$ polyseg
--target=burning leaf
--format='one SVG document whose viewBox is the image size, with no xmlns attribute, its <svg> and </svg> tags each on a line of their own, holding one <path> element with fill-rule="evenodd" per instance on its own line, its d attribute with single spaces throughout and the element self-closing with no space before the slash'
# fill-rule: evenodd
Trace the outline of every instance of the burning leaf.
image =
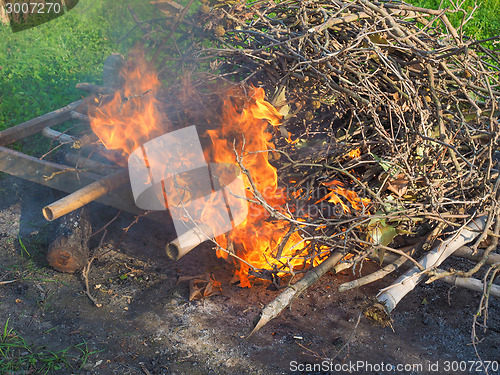
<svg viewBox="0 0 500 375">
<path fill-rule="evenodd" d="M 351 211 L 350 207 L 339 197 L 342 197 L 348 201 L 353 209 L 357 210 L 361 210 L 371 201 L 366 198 L 360 198 L 355 191 L 350 190 L 345 188 L 343 183 L 337 180 L 333 180 L 328 182 L 324 182 L 321 184 L 327 187 L 331 190 L 327 195 L 315 202 L 316 204 L 328 199 L 328 202 L 340 205 L 345 213 L 350 213 Z"/>
<path fill-rule="evenodd" d="M 356 148 L 358 149 L 351 150 L 348 154 L 349 158 L 353 159 L 356 158 L 360 157 L 361 156 L 361 152 L 360 148 Z"/>
</svg>

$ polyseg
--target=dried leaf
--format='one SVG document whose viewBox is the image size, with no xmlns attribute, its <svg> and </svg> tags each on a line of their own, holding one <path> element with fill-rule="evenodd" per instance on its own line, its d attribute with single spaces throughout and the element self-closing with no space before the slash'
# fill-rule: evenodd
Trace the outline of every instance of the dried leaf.
<svg viewBox="0 0 500 375">
<path fill-rule="evenodd" d="M 404 174 L 398 174 L 395 179 L 390 179 L 387 183 L 387 189 L 393 192 L 399 196 L 400 197 L 404 196 L 406 193 L 408 188 L 409 182 L 409 181 L 405 176 Z"/>
<path fill-rule="evenodd" d="M 207 298 L 214 295 L 218 295 L 221 291 L 221 283 L 215 280 L 209 273 L 206 273 L 202 275 L 190 276 L 182 276 L 178 279 L 177 283 L 189 281 L 189 286 L 190 290 L 189 301 Z"/>
<path fill-rule="evenodd" d="M 387 39 L 380 35 L 381 34 L 374 33 L 376 34 L 370 34 L 369 37 L 370 41 L 375 44 L 384 45 L 390 45 L 390 44 Z"/>
</svg>

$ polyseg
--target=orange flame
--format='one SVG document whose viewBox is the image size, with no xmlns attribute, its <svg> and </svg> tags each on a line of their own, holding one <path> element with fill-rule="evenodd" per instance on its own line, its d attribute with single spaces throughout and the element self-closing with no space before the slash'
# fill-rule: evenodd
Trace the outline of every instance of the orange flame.
<svg viewBox="0 0 500 375">
<path fill-rule="evenodd" d="M 269 150 L 274 148 L 268 126 L 279 127 L 283 117 L 265 98 L 264 89 L 253 87 L 247 95 L 237 90 L 229 92 L 224 102 L 222 114 L 222 124 L 215 130 L 207 130 L 213 147 L 205 151 L 207 161 L 213 163 L 226 163 L 243 166 L 243 178 L 248 204 L 248 214 L 241 224 L 237 226 L 230 232 L 215 238 L 221 247 L 233 249 L 235 253 L 242 261 L 233 260 L 237 267 L 236 274 L 242 287 L 251 287 L 248 263 L 258 269 L 282 269 L 283 265 L 296 268 L 305 266 L 308 262 L 306 244 L 298 233 L 288 234 L 291 224 L 286 220 L 271 218 L 270 210 L 288 216 L 284 206 L 287 202 L 288 198 L 283 188 L 278 187 L 277 169 L 268 161 Z M 133 62 L 126 65 L 122 75 L 125 80 L 125 86 L 122 91 L 116 92 L 112 100 L 96 108 L 95 113 L 91 118 L 91 127 L 103 143 L 107 149 L 119 150 L 125 157 L 148 141 L 172 130 L 166 115 L 162 113 L 157 99 L 160 83 L 154 71 L 142 57 L 142 53 L 135 52 Z M 360 209 L 367 203 L 358 197 L 356 193 L 348 190 L 339 181 L 333 181 L 324 184 L 333 190 L 323 198 L 342 206 L 345 212 L 351 211 L 339 196 L 349 200 L 352 209 Z M 202 220 L 209 217 L 212 223 L 219 213 L 209 211 L 215 206 L 207 202 L 200 208 Z M 228 253 L 220 249 L 216 252 L 219 257 L 228 258 Z M 246 204 L 244 197 L 230 197 L 230 199 L 239 199 L 240 204 Z M 254 202 L 262 199 L 267 205 L 267 210 L 260 204 Z M 179 197 L 178 201 L 183 201 L 186 197 Z M 189 163 L 189 159 L 178 162 Z M 148 163 L 162 161 L 149 160 Z M 315 264 L 321 262 L 315 259 Z"/>
<path fill-rule="evenodd" d="M 249 93 L 250 98 L 247 102 L 240 93 L 234 92 L 230 94 L 223 107 L 223 124 L 219 129 L 208 131 L 213 144 L 211 159 L 219 163 L 237 163 L 237 153 L 245 173 L 243 177 L 248 199 L 255 201 L 263 198 L 271 210 L 276 210 L 284 214 L 283 206 L 287 199 L 284 189 L 279 188 L 276 168 L 270 164 L 268 159 L 269 149 L 275 148 L 271 140 L 272 135 L 267 131 L 268 123 L 277 128 L 281 123 L 282 115 L 269 103 L 265 99 L 264 89 L 256 88 Z M 299 234 L 292 234 L 284 245 L 280 246 L 290 227 L 289 221 L 283 220 L 269 220 L 270 213 L 258 203 L 249 202 L 248 217 L 228 234 L 220 236 L 216 239 L 222 247 L 228 247 L 229 240 L 233 245 L 237 255 L 256 268 L 271 270 L 288 262 L 293 267 L 301 266 L 305 261 L 301 256 L 305 246 Z M 242 287 L 250 287 L 249 266 L 240 261 L 236 273 Z M 226 259 L 229 255 L 222 250 L 218 250 L 217 255 Z M 258 193 L 254 196 L 254 188 Z"/>
<path fill-rule="evenodd" d="M 94 114 L 91 118 L 91 127 L 107 149 L 120 151 L 125 157 L 149 140 L 168 132 L 170 126 L 167 118 L 161 113 L 157 99 L 159 89 L 161 84 L 154 70 L 145 60 L 142 52 L 137 49 L 132 52 L 130 60 L 125 65 L 120 74 L 125 83 L 123 90 L 115 92 L 113 100 L 95 108 Z"/>
</svg>

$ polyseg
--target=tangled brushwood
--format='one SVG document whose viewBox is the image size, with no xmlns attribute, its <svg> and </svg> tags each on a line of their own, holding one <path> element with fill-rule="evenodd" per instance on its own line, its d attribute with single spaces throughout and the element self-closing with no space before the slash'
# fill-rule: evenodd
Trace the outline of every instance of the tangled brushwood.
<svg viewBox="0 0 500 375">
<path fill-rule="evenodd" d="M 429 251 L 439 236 L 452 236 L 482 215 L 487 216 L 472 248 L 487 247 L 471 270 L 453 271 L 460 276 L 470 276 L 479 270 L 496 248 L 500 231 L 498 146 L 500 105 L 499 54 L 494 48 L 497 38 L 478 41 L 461 33 L 467 17 L 462 9 L 432 10 L 415 7 L 401 2 L 371 2 L 366 0 L 326 1 L 262 1 L 251 4 L 229 1 L 210 0 L 198 10 L 172 9 L 169 1 L 157 3 L 169 17 L 167 36 L 152 44 L 155 62 L 163 64 L 169 77 L 186 76 L 183 72 L 190 71 L 192 93 L 201 103 L 215 99 L 207 89 L 217 82 L 238 85 L 240 93 L 253 92 L 252 86 L 263 87 L 270 101 L 283 115 L 282 125 L 272 130 L 275 149 L 269 152 L 269 159 L 278 171 L 280 185 L 287 189 L 288 205 L 279 219 L 290 221 L 284 243 L 296 232 L 308 248 L 308 267 L 293 267 L 284 262 L 270 270 L 252 269 L 251 274 L 276 280 L 286 275 L 306 272 L 327 257 L 333 258 L 313 276 L 306 274 L 301 281 L 306 286 L 317 279 L 318 273 L 329 270 L 343 257 L 342 268 L 355 265 L 368 257 L 394 261 L 379 278 Z M 462 25 L 455 29 L 446 16 L 452 11 L 464 14 Z M 180 84 L 173 82 L 170 91 L 179 97 L 178 90 L 186 90 L 186 79 Z M 451 275 L 431 269 L 426 271 L 435 279 Z M 253 191 L 254 199 L 264 205 L 261 192 Z M 499 268 L 497 263 L 488 277 L 493 281 Z M 272 221 L 278 217 L 271 207 L 267 207 Z M 239 148 L 241 165 L 245 165 L 244 150 Z M 148 36 L 157 25 L 151 22 Z M 280 255 L 280 243 L 273 253 Z M 398 254 L 399 258 L 389 256 L 390 252 Z M 214 108 L 206 103 L 201 108 Z"/>
</svg>

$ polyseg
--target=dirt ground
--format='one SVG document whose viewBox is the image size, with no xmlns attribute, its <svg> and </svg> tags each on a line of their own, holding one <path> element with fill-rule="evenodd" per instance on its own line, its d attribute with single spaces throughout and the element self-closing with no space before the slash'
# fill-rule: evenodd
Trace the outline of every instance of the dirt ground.
<svg viewBox="0 0 500 375">
<path fill-rule="evenodd" d="M 262 307 L 278 293 L 264 284 L 245 289 L 231 283 L 231 266 L 217 258 L 210 246 L 201 246 L 178 262 L 169 262 L 163 253 L 164 245 L 175 236 L 169 224 L 144 219 L 132 227 L 122 242 L 116 246 L 126 226 L 134 220 L 133 216 L 124 214 L 110 226 L 105 242 L 108 253 L 94 262 L 90 276 L 91 291 L 102 307 L 95 307 L 84 293 L 84 283 L 81 275 L 60 274 L 49 267 L 44 257 L 55 230 L 55 224 L 46 222 L 41 213 L 41 208 L 59 197 L 55 191 L 2 174 L 0 178 L 0 281 L 17 280 L 0 286 L 0 323 L 2 327 L 9 318 L 9 326 L 31 344 L 57 350 L 84 343 L 92 353 L 82 368 L 72 371 L 79 374 L 296 374 L 354 373 L 361 374 L 419 374 L 476 373 L 478 359 L 470 342 L 471 323 L 479 302 L 480 294 L 438 283 L 420 286 L 403 300 L 393 314 L 393 329 L 375 326 L 363 317 L 355 329 L 362 306 L 382 287 L 390 283 L 393 276 L 375 284 L 344 294 L 337 292 L 338 285 L 354 277 L 349 271 L 337 276 L 329 273 L 293 303 L 291 307 L 253 336 L 247 338 L 253 320 Z M 500 361 L 500 302 L 492 299 L 489 312 L 488 328 L 478 349 L 483 361 Z M 196 275 L 211 272 L 222 285 L 222 294 L 202 300 L 188 302 L 188 284 L 176 282 L 180 276 Z M 116 209 L 92 203 L 89 207 L 94 228 L 99 228 L 116 215 Z M 363 266 L 363 274 L 372 271 L 378 266 L 374 263 Z M 467 362 L 467 371 L 452 371 L 463 363 Z M 400 367 L 391 369 L 387 364 Z M 29 254 L 22 248 L 19 238 Z"/>
</svg>

